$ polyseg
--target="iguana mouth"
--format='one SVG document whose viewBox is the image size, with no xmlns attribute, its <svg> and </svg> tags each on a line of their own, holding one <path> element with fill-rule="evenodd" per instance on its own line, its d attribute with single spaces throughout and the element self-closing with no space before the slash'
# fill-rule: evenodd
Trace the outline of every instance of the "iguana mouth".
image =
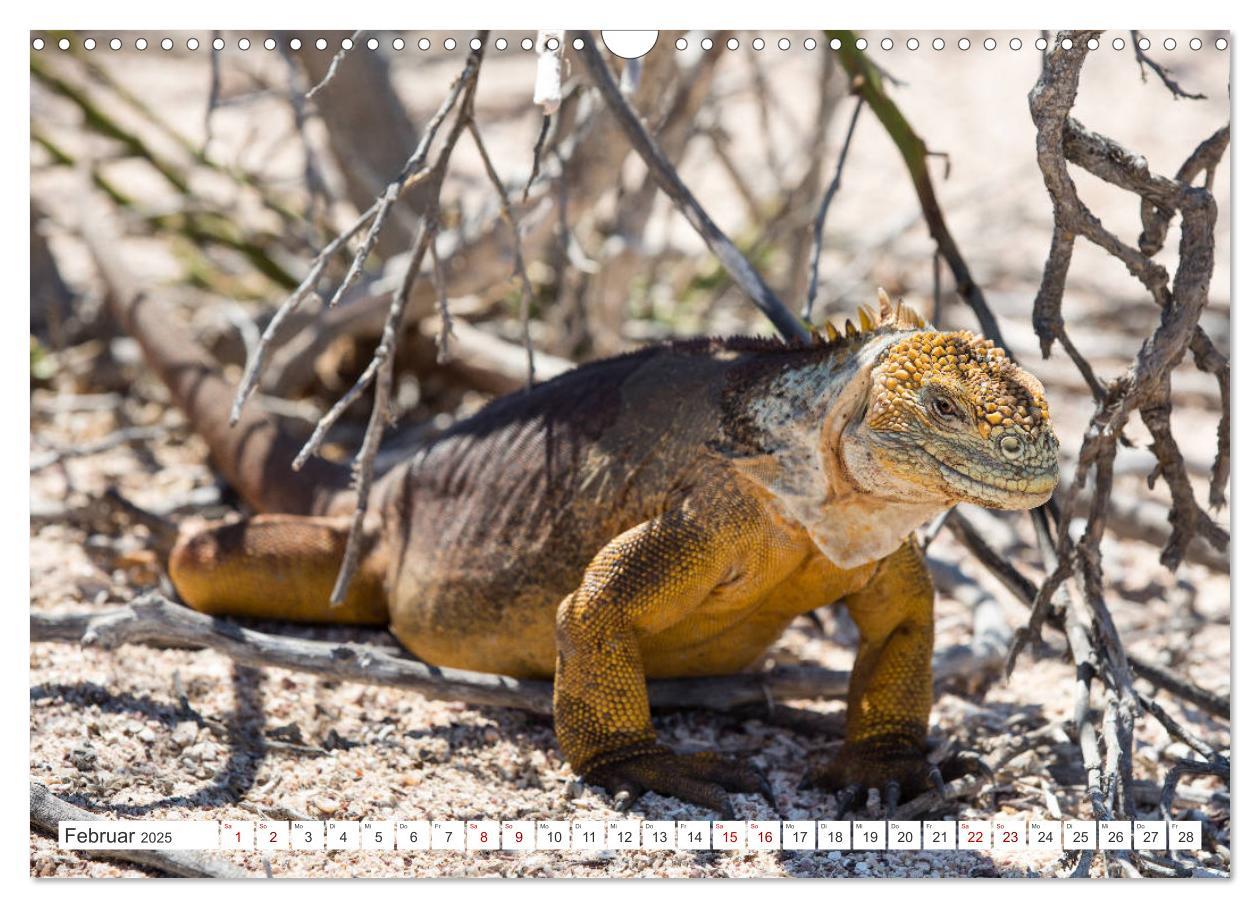
<svg viewBox="0 0 1260 908">
<path fill-rule="evenodd" d="M 1057 474 L 1039 473 L 1030 478 L 1009 478 L 999 484 L 991 479 L 978 477 L 946 463 L 929 452 L 925 452 L 934 462 L 943 478 L 952 486 L 974 494 L 976 498 L 986 502 L 1000 502 L 1002 507 L 1033 507 L 1045 502 L 1057 483 Z"/>
</svg>

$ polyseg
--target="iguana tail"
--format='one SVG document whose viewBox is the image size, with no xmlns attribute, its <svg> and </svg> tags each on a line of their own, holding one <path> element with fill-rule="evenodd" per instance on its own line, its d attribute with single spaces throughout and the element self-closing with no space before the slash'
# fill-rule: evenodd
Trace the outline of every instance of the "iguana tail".
<svg viewBox="0 0 1260 908">
<path fill-rule="evenodd" d="M 214 360 L 197 343 L 188 327 L 175 316 L 164 302 L 136 288 L 113 262 L 107 250 L 93 250 L 107 281 L 111 309 L 128 333 L 138 341 L 150 366 L 160 376 L 198 434 L 207 442 L 214 464 L 238 493 L 258 512 L 316 516 L 342 510 L 351 479 L 349 468 L 315 457 L 295 473 L 290 467 L 301 446 L 283 432 L 272 416 L 255 401 L 248 402 L 235 426 L 228 421 L 236 388 L 225 379 Z"/>
</svg>

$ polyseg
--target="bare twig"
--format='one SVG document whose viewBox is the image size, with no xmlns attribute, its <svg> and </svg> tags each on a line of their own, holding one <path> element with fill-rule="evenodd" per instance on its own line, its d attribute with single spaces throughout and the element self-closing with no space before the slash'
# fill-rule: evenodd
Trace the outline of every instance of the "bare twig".
<svg viewBox="0 0 1260 908">
<path fill-rule="evenodd" d="M 221 52 L 215 43 L 221 36 L 220 31 L 214 30 L 211 35 L 210 56 L 210 83 L 207 103 L 203 125 L 204 137 L 202 147 L 202 155 L 206 153 L 212 140 L 212 134 L 211 121 L 214 113 L 219 105 L 221 85 Z"/>
<path fill-rule="evenodd" d="M 830 205 L 840 187 L 843 171 L 858 120 L 865 101 L 864 96 L 858 95 L 832 179 L 825 192 L 814 223 L 809 288 L 802 316 L 807 323 L 811 321 L 818 288 L 818 273 L 822 249 L 824 228 Z"/>
<path fill-rule="evenodd" d="M 784 337 L 802 340 L 808 339 L 808 331 L 766 284 L 763 278 L 713 221 L 681 180 L 637 115 L 627 102 L 599 51 L 597 41 L 590 32 L 581 32 L 584 44 L 580 52 L 597 87 L 635 149 L 667 195 L 671 198 L 735 281 Z"/>
<path fill-rule="evenodd" d="M 1188 93 L 1174 80 L 1163 67 L 1147 55 L 1141 46 L 1142 35 L 1138 30 L 1132 30 L 1131 35 L 1135 56 L 1143 82 L 1146 82 L 1146 68 L 1150 68 L 1159 78 L 1175 99 L 1189 99 L 1202 100 L 1207 96 L 1200 93 Z"/>
<path fill-rule="evenodd" d="M 520 299 L 519 308 L 523 339 L 527 360 L 527 379 L 526 388 L 532 388 L 534 379 L 534 354 L 529 321 L 534 298 L 533 287 L 528 275 L 521 249 L 521 229 L 517 218 L 513 211 L 511 200 L 491 160 L 475 120 L 469 118 L 468 130 L 474 141 L 486 172 L 500 200 L 501 214 L 511 230 L 513 248 L 514 276 L 520 280 Z"/>
<path fill-rule="evenodd" d="M 541 118 L 539 132 L 533 148 L 531 169 L 522 192 L 522 202 L 528 202 L 530 191 L 538 175 L 541 165 L 542 155 L 551 123 L 552 115 L 544 113 Z"/>
<path fill-rule="evenodd" d="M 346 55 L 358 42 L 363 31 L 359 30 L 354 32 L 350 39 L 350 44 L 339 49 L 332 59 L 326 73 L 321 80 L 306 92 L 305 97 L 307 101 L 313 100 L 331 81 L 335 76 L 338 69 Z"/>
</svg>

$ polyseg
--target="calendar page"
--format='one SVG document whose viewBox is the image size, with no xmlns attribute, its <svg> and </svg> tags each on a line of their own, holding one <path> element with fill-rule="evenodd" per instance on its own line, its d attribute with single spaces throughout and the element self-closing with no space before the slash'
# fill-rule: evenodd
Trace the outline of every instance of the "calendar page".
<svg viewBox="0 0 1260 908">
<path fill-rule="evenodd" d="M 1229 878 L 1231 865 L 1231 34 L 1202 28 L 581 30 L 541 11 L 527 30 L 397 28 L 324 29 L 234 30 L 203 8 L 204 27 L 29 30 L 29 875 L 34 878 Z"/>
</svg>

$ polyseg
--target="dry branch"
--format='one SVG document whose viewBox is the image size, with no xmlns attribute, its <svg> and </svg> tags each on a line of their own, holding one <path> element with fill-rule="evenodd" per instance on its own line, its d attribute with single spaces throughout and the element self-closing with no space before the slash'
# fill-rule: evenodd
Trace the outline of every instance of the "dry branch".
<svg viewBox="0 0 1260 908">
<path fill-rule="evenodd" d="M 55 614 L 33 613 L 30 618 L 31 642 L 60 641 L 112 649 L 125 644 L 212 649 L 248 666 L 285 668 L 339 681 L 379 685 L 414 691 L 429 699 L 517 709 L 545 717 L 552 714 L 552 687 L 551 683 L 431 666 L 398 649 L 350 643 L 332 643 L 271 634 L 249 629 L 229 619 L 211 617 L 172 602 L 156 593 L 147 593 L 122 608 Z M 763 673 L 649 681 L 649 696 L 654 707 L 673 709 L 699 708 L 723 711 L 796 699 L 843 698 L 848 690 L 849 673 L 805 666 L 784 666 Z M 947 684 L 973 677 L 978 669 L 975 657 L 968 653 L 941 653 L 933 667 L 938 683 Z"/>
<path fill-rule="evenodd" d="M 558 125 L 552 130 L 551 150 L 544 155 L 543 177 L 536 182 L 528 202 L 516 206 L 523 231 L 522 254 L 528 260 L 540 255 L 557 233 L 568 234 L 568 226 L 587 216 L 615 182 L 631 149 L 628 141 L 608 109 L 599 105 L 583 105 L 571 130 Z M 323 309 L 276 352 L 265 386 L 269 393 L 287 397 L 299 391 L 310 375 L 312 361 L 330 343 L 339 337 L 374 337 L 380 335 L 391 295 L 397 284 L 397 272 L 387 266 L 383 277 L 356 299 L 352 293 L 335 309 Z M 514 262 L 504 258 L 498 211 L 469 226 L 442 231 L 432 245 L 445 271 L 444 292 L 451 297 L 488 293 L 510 279 Z M 651 54 L 645 63 L 635 101 L 642 110 L 654 110 L 678 75 L 676 54 Z M 429 314 L 437 292 L 436 281 L 420 279 L 415 287 L 408 317 L 421 319 Z M 351 227 L 342 245 L 363 227 Z M 688 88 L 688 94 L 700 93 L 702 82 Z M 564 120 L 564 106 L 556 119 Z M 307 278 L 312 287 L 318 278 Z"/>
<path fill-rule="evenodd" d="M 368 256 L 377 246 L 389 214 L 404 192 L 434 183 L 440 188 L 441 176 L 436 165 L 426 166 L 429 152 L 444 121 L 479 69 L 484 44 L 471 53 L 446 99 L 431 119 L 414 150 L 398 174 L 360 215 L 353 224 L 324 247 L 299 285 L 273 316 L 262 336 L 255 354 L 247 364 L 233 407 L 232 422 L 236 421 L 245 402 L 255 389 L 285 321 L 316 287 L 334 256 L 347 246 L 354 236 L 366 227 L 369 231 L 355 254 L 352 264 L 332 295 L 328 307 L 333 307 L 360 276 Z"/>
<path fill-rule="evenodd" d="M 1077 688 L 1073 721 L 1087 775 L 1087 793 L 1096 818 L 1134 817 L 1132 756 L 1134 716 L 1145 708 L 1176 737 L 1186 740 L 1187 733 L 1157 703 L 1133 690 L 1133 663 L 1126 654 L 1103 594 L 1101 543 L 1110 512 L 1116 454 L 1130 415 L 1136 411 L 1152 435 L 1157 474 L 1172 492 L 1171 534 L 1160 559 L 1172 570 L 1180 564 L 1190 543 L 1200 536 L 1224 552 L 1229 537 L 1197 504 L 1182 455 L 1171 431 L 1171 371 L 1194 345 L 1197 365 L 1221 379 L 1229 367 L 1199 326 L 1212 274 L 1216 209 L 1210 191 L 1187 182 L 1201 172 L 1211 172 L 1224 150 L 1228 134 L 1222 130 L 1198 148 L 1173 180 L 1150 173 L 1146 160 L 1104 136 L 1091 132 L 1071 117 L 1089 44 L 1098 31 L 1061 32 L 1044 58 L 1041 76 L 1028 98 L 1037 137 L 1037 158 L 1053 208 L 1054 228 L 1041 286 L 1034 307 L 1034 322 L 1045 356 L 1057 340 L 1076 364 L 1096 399 L 1096 410 L 1082 443 L 1071 480 L 1061 498 L 1057 534 L 1038 524 L 1038 539 L 1049 575 L 1034 596 L 1029 624 L 1017 637 L 1011 662 L 1025 643 L 1038 637 L 1041 622 L 1062 623 L 1076 668 Z M 1143 343 L 1127 371 L 1104 386 L 1068 337 L 1061 309 L 1074 243 L 1081 236 L 1121 261 L 1161 309 L 1161 323 Z M 1068 168 L 1069 162 L 1142 199 L 1143 237 L 1137 249 L 1121 241 L 1081 201 Z M 1159 248 L 1173 213 L 1181 215 L 1181 241 L 1175 277 L 1149 257 Z M 1126 853 L 1105 854 L 1127 873 L 1143 858 Z M 1069 528 L 1073 515 L 1082 507 L 1086 514 L 1084 530 L 1075 538 Z M 1223 472 L 1213 477 L 1213 500 L 1223 497 Z M 1228 464 L 1228 449 L 1222 444 L 1216 464 Z M 1211 750 L 1215 770 L 1229 763 Z"/>
</svg>

